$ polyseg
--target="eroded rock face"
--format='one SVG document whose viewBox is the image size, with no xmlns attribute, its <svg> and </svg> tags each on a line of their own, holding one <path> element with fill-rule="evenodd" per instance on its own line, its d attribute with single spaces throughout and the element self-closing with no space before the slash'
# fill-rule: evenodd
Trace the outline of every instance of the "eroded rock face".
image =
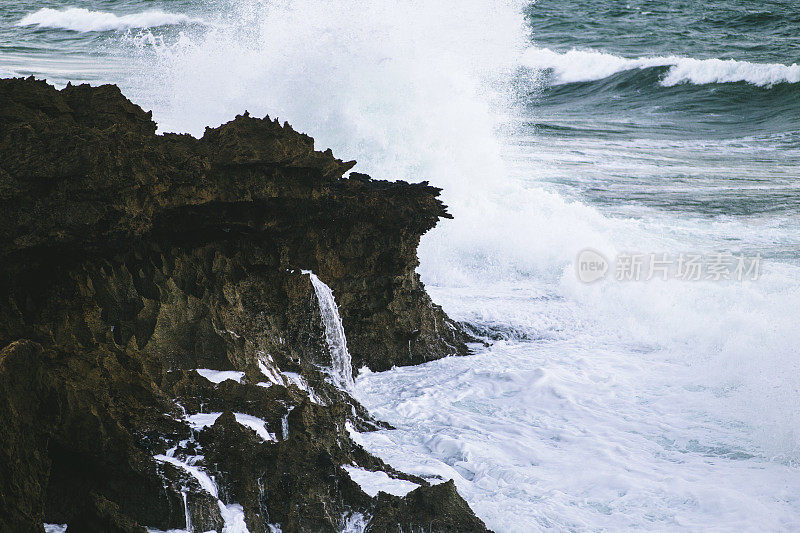
<svg viewBox="0 0 800 533">
<path fill-rule="evenodd" d="M 483 526 L 453 489 L 397 472 L 353 443 L 346 427 L 366 431 L 379 426 L 350 395 L 325 379 L 330 360 L 316 295 L 304 270 L 311 270 L 335 292 L 355 371 L 365 364 L 375 371 L 466 352 L 463 332 L 429 299 L 416 273 L 418 238 L 447 214 L 436 189 L 425 184 L 379 182 L 359 174 L 341 178 L 354 165 L 314 149 L 313 139 L 274 121 L 241 116 L 197 139 L 184 135 L 157 135 L 150 115 L 124 98 L 116 87 L 68 87 L 59 92 L 42 81 L 0 79 L 0 306 L 0 531 L 42 531 L 42 523 L 67 523 L 71 531 L 143 531 L 141 527 L 215 529 L 242 519 L 250 531 L 339 531 L 350 517 L 363 515 L 368 530 L 385 531 L 425 524 L 426 531 L 482 531 Z M 404 498 L 386 495 L 371 499 L 340 466 L 349 463 L 419 483 L 421 487 Z M 230 372 L 201 374 L 196 369 Z"/>
</svg>

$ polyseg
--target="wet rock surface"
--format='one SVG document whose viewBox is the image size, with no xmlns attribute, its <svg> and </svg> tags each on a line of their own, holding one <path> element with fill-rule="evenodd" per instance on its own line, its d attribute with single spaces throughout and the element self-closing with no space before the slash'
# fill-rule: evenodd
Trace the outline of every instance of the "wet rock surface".
<svg viewBox="0 0 800 533">
<path fill-rule="evenodd" d="M 151 116 L 127 100 L 116 87 L 69 86 L 59 91 L 41 81 L 0 79 L 0 317 L 0 531 L 41 532 L 43 523 L 67 523 L 71 532 L 187 529 L 202 531 L 246 526 L 250 532 L 367 530 L 372 531 L 484 531 L 483 526 L 450 484 L 431 486 L 427 481 L 398 472 L 352 442 L 348 430 L 366 431 L 383 426 L 327 377 L 332 362 L 315 292 L 305 271 L 312 271 L 333 290 L 346 334 L 354 372 L 365 365 L 376 371 L 466 352 L 464 332 L 429 299 L 416 273 L 418 239 L 447 214 L 435 188 L 422 184 L 380 182 L 360 174 L 342 177 L 354 164 L 314 150 L 313 139 L 275 121 L 242 115 L 197 139 L 186 135 L 157 135 Z M 370 498 L 341 466 L 350 464 L 416 482 L 420 487 L 403 498 L 382 493 Z"/>
</svg>

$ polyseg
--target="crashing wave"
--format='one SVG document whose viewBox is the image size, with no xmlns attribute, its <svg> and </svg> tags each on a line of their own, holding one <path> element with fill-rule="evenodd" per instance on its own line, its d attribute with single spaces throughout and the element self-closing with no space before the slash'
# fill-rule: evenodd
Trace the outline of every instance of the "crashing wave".
<svg viewBox="0 0 800 533">
<path fill-rule="evenodd" d="M 669 87 L 684 83 L 699 85 L 717 83 L 744 82 L 763 87 L 767 87 L 780 83 L 800 83 L 800 64 L 787 65 L 716 59 L 696 59 L 677 56 L 649 57 L 630 59 L 603 52 L 575 49 L 562 53 L 556 52 L 546 48 L 531 48 L 524 53 L 523 62 L 526 67 L 552 71 L 555 83 L 560 84 L 600 80 L 622 71 L 655 67 L 670 67 L 660 82 L 661 86 Z"/>
<path fill-rule="evenodd" d="M 159 10 L 154 10 L 119 16 L 109 12 L 95 11 L 75 7 L 59 10 L 48 8 L 43 8 L 27 15 L 17 23 L 17 26 L 36 26 L 40 28 L 50 28 L 74 31 L 83 33 L 88 32 L 98 32 L 130 29 L 135 28 L 149 28 L 162 26 L 186 24 L 206 24 L 200 19 L 194 18 L 187 15 L 167 13 Z"/>
</svg>

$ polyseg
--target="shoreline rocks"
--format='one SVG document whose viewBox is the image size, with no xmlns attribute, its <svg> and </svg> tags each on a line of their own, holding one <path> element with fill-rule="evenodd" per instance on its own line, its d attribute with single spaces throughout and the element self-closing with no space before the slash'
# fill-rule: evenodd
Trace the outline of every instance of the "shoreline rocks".
<svg viewBox="0 0 800 533">
<path fill-rule="evenodd" d="M 314 149 L 313 139 L 267 118 L 238 117 L 196 139 L 187 135 L 156 135 L 152 116 L 127 100 L 115 86 L 70 86 L 60 91 L 40 80 L 2 79 L 0 91 L 0 302 L 0 509 L 0 530 L 42 532 L 42 523 L 67 523 L 69 532 L 187 528 L 221 530 L 236 523 L 252 532 L 335 531 L 360 520 L 366 532 L 424 527 L 426 531 L 484 531 L 484 527 L 451 485 L 440 485 L 396 471 L 352 442 L 347 428 L 366 431 L 385 426 L 325 376 L 331 362 L 318 302 L 306 271 L 312 271 L 334 291 L 355 372 L 364 365 L 375 371 L 466 353 L 467 334 L 430 300 L 416 272 L 418 238 L 448 214 L 430 185 L 377 181 L 358 173 L 342 176 L 355 165 Z M 341 466 L 351 464 L 421 485 L 405 497 L 366 494 Z M 206 368 L 237 379 L 210 380 L 196 371 Z"/>
</svg>

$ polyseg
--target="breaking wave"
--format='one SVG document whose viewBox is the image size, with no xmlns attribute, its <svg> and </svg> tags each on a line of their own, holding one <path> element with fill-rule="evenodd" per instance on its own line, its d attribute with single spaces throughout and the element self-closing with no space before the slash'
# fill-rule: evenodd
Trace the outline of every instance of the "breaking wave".
<svg viewBox="0 0 800 533">
<path fill-rule="evenodd" d="M 788 65 L 717 59 L 699 59 L 676 56 L 627 58 L 599 51 L 573 49 L 566 52 L 558 52 L 545 48 L 534 47 L 526 51 L 523 58 L 525 67 L 551 71 L 554 83 L 562 84 L 600 80 L 623 71 L 656 67 L 670 67 L 660 82 L 661 86 L 669 87 L 684 83 L 698 85 L 719 83 L 745 82 L 756 86 L 767 87 L 782 83 L 800 83 L 800 65 L 796 64 Z"/>
<path fill-rule="evenodd" d="M 800 80 L 798 66 L 668 57 L 628 59 L 598 52 L 528 48 L 517 4 L 487 0 L 385 3 L 351 0 L 338 2 L 238 0 L 223 22 L 198 35 L 181 35 L 174 43 L 145 32 L 133 38 L 133 54 L 142 60 L 130 92 L 146 109 L 152 108 L 161 130 L 199 134 L 245 110 L 290 121 L 297 130 L 313 133 L 319 147 L 331 147 L 339 157 L 360 161 L 356 170 L 391 179 L 427 180 L 439 187 L 455 219 L 444 221 L 421 240 L 419 274 L 453 318 L 470 322 L 477 334 L 499 341 L 480 363 L 446 361 L 440 365 L 476 364 L 477 370 L 462 371 L 465 386 L 479 391 L 475 404 L 483 414 L 473 419 L 438 410 L 439 398 L 463 398 L 451 385 L 462 378 L 448 376 L 437 390 L 425 381 L 425 416 L 446 421 L 436 427 L 422 427 L 412 437 L 424 443 L 420 460 L 456 464 L 472 482 L 458 484 L 481 515 L 498 530 L 515 531 L 505 520 L 520 509 L 536 512 L 537 489 L 548 502 L 556 491 L 567 495 L 559 511 L 544 510 L 545 520 L 563 511 L 565 530 L 579 521 L 569 502 L 584 499 L 583 485 L 550 490 L 563 479 L 583 479 L 560 466 L 581 464 L 579 450 L 603 450 L 585 463 L 599 474 L 597 500 L 616 499 L 617 486 L 642 487 L 643 473 L 662 452 L 648 444 L 663 439 L 697 441 L 711 450 L 717 443 L 761 457 L 799 457 L 797 437 L 800 364 L 795 356 L 800 334 L 793 324 L 800 288 L 796 266 L 769 263 L 760 282 L 740 285 L 706 282 L 600 283 L 586 287 L 573 276 L 575 254 L 588 245 L 613 258 L 621 250 L 659 251 L 714 250 L 720 242 L 736 244 L 757 232 L 759 242 L 777 240 L 767 225 L 728 219 L 648 215 L 648 219 L 607 216 L 593 205 L 561 194 L 542 181 L 556 168 L 570 174 L 574 183 L 584 173 L 576 162 L 593 159 L 592 174 L 618 163 L 605 156 L 621 144 L 572 144 L 538 135 L 525 139 L 524 161 L 503 157 L 510 148 L 497 132 L 506 114 L 516 118 L 516 93 L 539 89 L 537 75 L 521 88 L 503 83 L 524 67 L 549 72 L 551 84 L 601 80 L 633 70 L 632 86 L 741 82 L 719 92 L 779 93 Z M 642 520 L 687 493 L 685 483 L 653 484 L 642 498 Z M 519 414 L 517 403 L 493 400 L 517 389 L 532 392 L 528 419 L 503 429 L 483 415 L 493 409 L 512 418 Z M 383 400 L 418 378 L 406 373 L 385 389 L 357 384 L 360 392 L 371 393 L 377 413 L 410 413 Z M 590 443 L 568 449 L 560 430 L 551 436 L 546 428 L 589 428 Z M 714 482 L 693 484 L 701 514 L 715 505 L 706 490 Z M 706 457 L 698 454 L 681 474 L 705 480 Z M 636 141 L 636 162 L 660 170 L 664 151 L 642 160 L 643 140 Z M 481 445 L 461 452 L 451 441 L 467 441 L 464 428 L 474 428 Z M 510 496 L 503 487 L 518 487 L 519 474 L 536 481 Z M 514 438 L 540 448 L 511 455 Z M 629 389 L 631 402 L 618 403 L 619 386 Z M 674 416 L 667 431 L 650 422 Z M 385 448 L 406 451 L 399 435 Z M 631 99 L 618 99 L 622 113 L 630 113 Z M 720 470 L 722 477 L 739 468 L 737 462 Z M 662 402 L 665 409 L 654 414 L 647 405 Z M 642 457 L 642 463 L 631 470 L 629 456 Z M 707 512 L 710 521 L 734 512 Z M 541 464 L 555 472 L 546 483 Z M 575 109 L 574 93 L 561 109 Z M 585 92 L 606 94 L 608 87 L 594 87 Z M 756 88 L 784 83 L 772 92 Z M 443 466 L 442 477 L 456 475 Z M 481 379 L 485 390 L 471 385 Z"/>
<path fill-rule="evenodd" d="M 81 32 L 95 32 L 116 31 L 137 28 L 150 28 L 164 26 L 186 24 L 206 24 L 203 20 L 183 14 L 176 14 L 168 13 L 158 10 L 151 10 L 138 13 L 118 16 L 112 13 L 100 11 L 92 11 L 82 8 L 72 7 L 60 10 L 44 8 L 27 15 L 17 23 L 17 26 L 36 26 L 40 28 L 50 28 Z"/>
</svg>

